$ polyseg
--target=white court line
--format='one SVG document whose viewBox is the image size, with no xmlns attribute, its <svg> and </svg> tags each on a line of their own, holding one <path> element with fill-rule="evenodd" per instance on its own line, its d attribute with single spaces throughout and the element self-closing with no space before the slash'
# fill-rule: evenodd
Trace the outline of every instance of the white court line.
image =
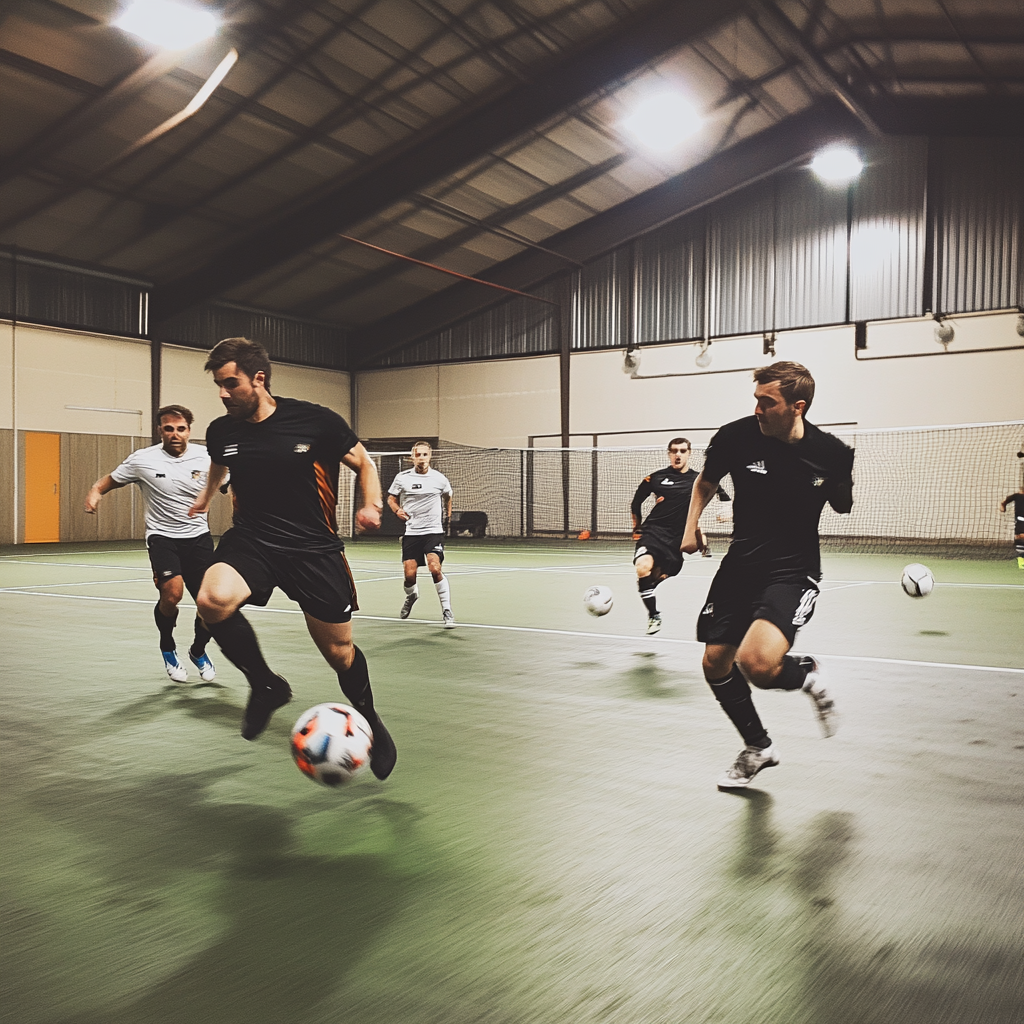
<svg viewBox="0 0 1024 1024">
<path fill-rule="evenodd" d="M 11 559 L 6 560 L 0 560 L 0 565 L 7 564 L 29 564 L 34 566 L 43 565 L 60 567 L 93 568 L 101 568 L 133 572 L 145 567 L 137 565 L 129 566 L 108 565 L 99 563 L 46 562 L 21 562 Z"/>
<path fill-rule="evenodd" d="M 631 643 L 670 644 L 693 646 L 704 646 L 699 641 L 661 637 L 598 633 L 537 627 L 514 626 L 491 624 L 468 623 L 460 621 L 457 628 L 534 633 L 538 634 L 568 636 L 591 640 L 627 641 Z M 821 654 L 822 659 L 874 664 L 884 664 L 933 668 L 943 668 L 1024 675 L 1024 668 L 1018 668 L 950 663 L 939 663 L 914 660 L 829 654 Z M 3 592 L 19 596 L 43 596 L 61 599 L 152 605 L 150 600 L 102 597 L 86 595 L 49 594 L 36 591 L 20 591 L 12 589 Z M 393 616 L 377 616 L 357 614 L 353 617 L 362 620 L 396 623 L 405 622 L 441 628 L 441 623 L 433 620 L 410 619 L 402 620 Z M 271 608 L 246 605 L 246 612 L 275 614 L 302 615 L 301 609 Z M 191 609 L 195 606 L 182 603 L 179 607 Z"/>
<path fill-rule="evenodd" d="M 145 578 L 109 580 L 61 583 L 57 582 L 45 584 L 4 587 L 0 588 L 0 593 L 11 592 L 25 592 L 48 587 L 76 587 L 111 584 L 138 583 L 143 582 L 152 586 L 153 582 L 152 577 L 143 577 Z"/>
</svg>

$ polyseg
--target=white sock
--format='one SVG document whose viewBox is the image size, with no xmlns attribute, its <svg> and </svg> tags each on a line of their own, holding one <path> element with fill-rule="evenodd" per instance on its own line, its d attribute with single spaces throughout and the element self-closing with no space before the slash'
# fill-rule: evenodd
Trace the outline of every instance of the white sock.
<svg viewBox="0 0 1024 1024">
<path fill-rule="evenodd" d="M 435 583 L 435 588 L 437 592 L 443 611 L 451 611 L 449 585 L 447 579 L 443 577 L 440 581 Z"/>
<path fill-rule="evenodd" d="M 404 586 L 403 588 L 406 596 L 414 596 L 418 598 L 418 585 L 414 583 L 411 587 L 409 586 Z"/>
</svg>

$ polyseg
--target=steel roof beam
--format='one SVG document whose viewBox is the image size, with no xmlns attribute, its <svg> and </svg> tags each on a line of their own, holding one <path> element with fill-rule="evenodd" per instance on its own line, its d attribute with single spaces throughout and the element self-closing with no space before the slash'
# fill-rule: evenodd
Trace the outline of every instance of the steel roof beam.
<svg viewBox="0 0 1024 1024">
<path fill-rule="evenodd" d="M 493 147 L 505 143 L 617 79 L 655 59 L 739 12 L 741 0 L 725 0 L 712 6 L 693 0 L 660 0 L 631 21 L 622 23 L 580 49 L 551 59 L 533 75 L 436 126 L 428 128 L 359 171 L 324 196 L 283 216 L 275 223 L 232 244 L 190 272 L 156 290 L 150 316 L 154 323 L 219 295 L 273 268 L 337 232 L 381 211 L 400 198 L 454 172 Z"/>
<path fill-rule="evenodd" d="M 545 245 L 581 263 L 592 260 L 663 224 L 698 209 L 806 159 L 823 144 L 864 134 L 864 127 L 836 99 L 826 98 L 814 107 L 741 142 L 685 172 L 574 227 L 546 239 Z M 427 298 L 352 335 L 350 349 L 357 367 L 374 357 L 398 349 L 493 305 L 493 297 L 475 285 L 458 285 Z M 564 265 L 552 257 L 533 251 L 518 255 L 477 275 L 489 281 L 520 290 L 533 288 L 564 269 Z"/>
</svg>

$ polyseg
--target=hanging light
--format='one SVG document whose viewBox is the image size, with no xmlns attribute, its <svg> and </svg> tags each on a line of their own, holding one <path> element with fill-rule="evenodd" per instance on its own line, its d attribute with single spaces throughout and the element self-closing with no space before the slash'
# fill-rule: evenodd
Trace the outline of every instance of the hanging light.
<svg viewBox="0 0 1024 1024">
<path fill-rule="evenodd" d="M 132 0 L 111 24 L 152 44 L 170 50 L 181 50 L 186 49 L 214 35 L 219 27 L 220 21 L 213 13 L 200 7 L 171 0 Z"/>
<path fill-rule="evenodd" d="M 934 335 L 937 342 L 941 344 L 946 348 L 954 338 L 955 332 L 953 325 L 948 322 L 937 317 L 935 318 L 936 324 L 934 330 Z"/>
<path fill-rule="evenodd" d="M 844 146 L 834 146 L 822 150 L 817 153 L 811 163 L 811 168 L 819 178 L 827 182 L 837 184 L 849 181 L 859 176 L 864 166 L 863 162 L 859 154 L 852 147 Z"/>
<path fill-rule="evenodd" d="M 696 108 L 682 93 L 674 90 L 667 90 L 649 94 L 638 102 L 630 114 L 622 120 L 621 126 L 644 147 L 656 152 L 666 153 L 676 148 L 703 126 L 703 120 Z"/>
<path fill-rule="evenodd" d="M 623 371 L 626 375 L 633 376 L 638 372 L 640 366 L 641 356 L 639 348 L 626 349 L 623 366 Z"/>
<path fill-rule="evenodd" d="M 699 352 L 695 359 L 695 363 L 698 368 L 705 369 L 712 364 L 712 355 L 710 351 L 710 341 L 706 341 L 702 343 Z"/>
</svg>

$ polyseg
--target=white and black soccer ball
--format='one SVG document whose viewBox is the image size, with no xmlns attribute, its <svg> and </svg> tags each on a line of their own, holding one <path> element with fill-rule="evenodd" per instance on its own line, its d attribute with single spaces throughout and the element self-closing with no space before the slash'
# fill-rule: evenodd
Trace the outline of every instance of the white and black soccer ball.
<svg viewBox="0 0 1024 1024">
<path fill-rule="evenodd" d="M 366 719 L 352 707 L 338 703 L 324 703 L 310 708 L 301 715 L 292 730 L 290 749 L 296 765 L 309 778 L 324 785 L 334 787 L 344 784 L 365 768 L 369 763 L 373 739 L 372 731 Z"/>
<path fill-rule="evenodd" d="M 612 609 L 614 599 L 611 589 L 605 586 L 592 586 L 585 591 L 583 599 L 585 608 L 589 614 L 598 617 L 605 615 Z"/>
<path fill-rule="evenodd" d="M 901 580 L 901 586 L 905 593 L 912 597 L 918 598 L 926 596 L 932 592 L 935 582 L 932 572 L 925 565 L 918 563 L 913 563 L 906 566 L 903 570 Z"/>
</svg>

